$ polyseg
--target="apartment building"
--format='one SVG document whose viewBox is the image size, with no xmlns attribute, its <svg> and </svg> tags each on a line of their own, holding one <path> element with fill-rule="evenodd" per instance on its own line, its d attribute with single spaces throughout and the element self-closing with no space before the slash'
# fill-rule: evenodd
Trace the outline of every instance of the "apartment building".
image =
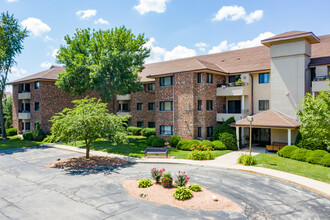
<svg viewBox="0 0 330 220">
<path fill-rule="evenodd" d="M 312 32 L 293 31 L 284 33 L 262 41 L 262 46 L 155 63 L 145 65 L 145 69 L 139 74 L 144 85 L 143 91 L 125 95 L 117 95 L 109 105 L 110 112 L 120 115 L 133 115 L 129 123 L 134 126 L 145 127 L 155 127 L 157 135 L 168 139 L 172 134 L 177 134 L 186 139 L 206 139 L 211 138 L 216 125 L 231 117 L 235 117 L 236 123 L 232 125 L 237 128 L 237 139 L 245 142 L 249 124 L 245 117 L 249 115 L 254 115 L 253 130 L 253 143 L 258 144 L 268 144 L 274 141 L 294 141 L 299 125 L 296 109 L 306 92 L 312 92 L 315 96 L 323 89 L 328 89 L 325 79 L 329 78 L 330 54 L 330 35 L 316 37 Z M 12 82 L 13 88 L 13 115 L 14 125 L 21 132 L 33 130 L 35 121 L 39 120 L 43 129 L 48 131 L 51 125 L 49 121 L 52 115 L 66 107 L 72 107 L 70 100 L 77 99 L 55 87 L 56 75 L 65 70 L 61 67 L 52 66 L 50 69 Z M 89 94 L 96 97 L 98 94 Z"/>
</svg>

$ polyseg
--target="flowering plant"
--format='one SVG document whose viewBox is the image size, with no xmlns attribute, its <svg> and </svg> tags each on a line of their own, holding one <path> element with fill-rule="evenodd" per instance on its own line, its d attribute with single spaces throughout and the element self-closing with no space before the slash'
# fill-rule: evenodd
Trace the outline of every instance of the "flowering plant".
<svg viewBox="0 0 330 220">
<path fill-rule="evenodd" d="M 157 182 L 155 183 L 159 183 L 160 179 L 161 178 L 164 171 L 165 171 L 164 167 L 163 169 L 160 169 L 152 168 L 151 171 L 152 178 Z"/>
<path fill-rule="evenodd" d="M 168 173 L 163 174 L 161 178 L 161 180 L 162 182 L 167 181 L 172 181 L 173 179 L 170 172 L 166 172 Z"/>
<path fill-rule="evenodd" d="M 193 144 L 190 149 L 192 151 L 210 151 L 215 150 L 211 147 L 206 145 L 197 144 L 199 145 L 196 144 Z"/>
<path fill-rule="evenodd" d="M 177 178 L 175 182 L 178 187 L 180 187 L 185 186 L 188 182 L 190 178 L 187 176 L 185 172 L 182 172 L 180 170 L 176 176 L 176 178 Z"/>
</svg>

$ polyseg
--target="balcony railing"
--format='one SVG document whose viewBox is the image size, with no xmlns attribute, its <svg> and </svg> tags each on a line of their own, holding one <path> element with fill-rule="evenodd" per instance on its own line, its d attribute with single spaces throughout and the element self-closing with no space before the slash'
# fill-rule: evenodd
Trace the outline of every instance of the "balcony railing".
<svg viewBox="0 0 330 220">
<path fill-rule="evenodd" d="M 31 113 L 29 112 L 19 112 L 18 115 L 18 119 L 31 119 Z"/>
<path fill-rule="evenodd" d="M 326 75 L 324 76 L 320 76 L 314 77 L 316 78 L 312 81 L 327 81 L 325 80 L 330 79 L 330 75 Z"/>
<path fill-rule="evenodd" d="M 26 92 L 22 93 L 18 93 L 18 99 L 21 100 L 27 99 L 31 99 L 31 93 L 29 92 Z"/>
<path fill-rule="evenodd" d="M 246 84 L 243 82 L 239 83 L 235 82 L 232 83 L 218 84 L 217 85 L 218 88 L 227 87 L 232 87 L 243 86 Z"/>
</svg>

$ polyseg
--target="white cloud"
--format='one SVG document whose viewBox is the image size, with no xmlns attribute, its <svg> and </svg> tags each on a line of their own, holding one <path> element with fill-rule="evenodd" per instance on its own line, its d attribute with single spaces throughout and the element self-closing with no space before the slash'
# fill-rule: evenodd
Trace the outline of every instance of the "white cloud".
<svg viewBox="0 0 330 220">
<path fill-rule="evenodd" d="M 76 15 L 81 19 L 88 19 L 96 15 L 97 11 L 98 10 L 93 9 L 95 10 L 91 9 L 87 9 L 89 10 L 80 10 L 76 12 Z"/>
<path fill-rule="evenodd" d="M 50 31 L 51 29 L 47 24 L 43 23 L 40 19 L 31 17 L 29 17 L 21 22 L 21 23 L 27 30 L 32 32 L 33 35 L 38 36 L 42 35 L 42 34 Z"/>
<path fill-rule="evenodd" d="M 59 50 L 58 49 L 54 49 L 52 52 L 52 57 L 56 58 L 56 54 L 57 55 Z"/>
<path fill-rule="evenodd" d="M 99 19 L 94 21 L 95 24 L 101 24 L 110 25 L 110 23 L 108 21 L 101 18 L 99 18 Z"/>
<path fill-rule="evenodd" d="M 187 57 L 196 56 L 196 54 L 195 50 L 187 48 L 183 46 L 179 45 L 174 48 L 170 51 L 168 51 L 164 48 L 159 47 L 154 45 L 156 42 L 155 38 L 151 38 L 145 45 L 145 47 L 150 48 L 151 48 L 151 52 L 149 57 L 146 59 L 146 63 L 151 63 L 169 60 L 183 58 Z"/>
<path fill-rule="evenodd" d="M 238 6 L 234 5 L 235 6 L 223 6 L 212 19 L 214 21 L 221 21 L 225 19 L 228 20 L 233 21 L 241 19 L 246 20 L 244 21 L 248 24 L 254 23 L 252 22 L 259 20 L 263 17 L 263 10 L 256 10 L 247 15 L 246 11 L 245 10 L 242 6 Z"/>
<path fill-rule="evenodd" d="M 228 45 L 228 43 L 226 40 L 221 42 L 219 45 L 213 47 L 209 52 L 209 54 L 219 52 L 220 52 L 230 49 L 228 50 L 233 50 L 247 48 L 251 47 L 260 46 L 261 44 L 261 40 L 274 36 L 276 34 L 274 34 L 270 32 L 266 32 L 259 34 L 257 37 L 251 40 L 243 41 L 236 43 L 232 43 Z"/>
<path fill-rule="evenodd" d="M 203 42 L 198 42 L 200 43 L 197 43 L 193 46 L 198 47 L 199 50 L 203 52 L 204 52 L 206 48 L 206 47 L 209 45 Z"/>
<path fill-rule="evenodd" d="M 10 3 L 19 1 L 17 0 L 5 0 Z"/>
<path fill-rule="evenodd" d="M 44 39 L 45 42 L 52 41 L 53 41 L 53 38 L 52 38 L 47 35 L 46 35 Z"/>
<path fill-rule="evenodd" d="M 13 67 L 11 69 L 11 73 L 14 78 L 19 78 L 23 76 L 23 75 L 27 73 L 28 72 L 24 69 Z"/>
<path fill-rule="evenodd" d="M 138 11 L 141 15 L 145 15 L 144 14 L 149 12 L 164 13 L 166 9 L 166 4 L 170 2 L 170 0 L 139 0 L 139 4 L 134 6 L 134 9 Z"/>
<path fill-rule="evenodd" d="M 45 61 L 43 63 L 42 62 L 40 66 L 43 68 L 50 68 L 51 65 L 53 65 L 49 62 Z"/>
</svg>

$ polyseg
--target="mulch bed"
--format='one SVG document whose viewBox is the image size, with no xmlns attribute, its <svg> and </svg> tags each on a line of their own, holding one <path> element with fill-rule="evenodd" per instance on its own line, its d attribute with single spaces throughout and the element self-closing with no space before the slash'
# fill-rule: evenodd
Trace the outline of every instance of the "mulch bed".
<svg viewBox="0 0 330 220">
<path fill-rule="evenodd" d="M 113 165 L 125 165 L 131 163 L 129 162 L 121 159 L 108 157 L 102 156 L 90 156 L 87 160 L 84 155 L 80 157 L 75 157 L 69 158 L 59 159 L 50 163 L 46 165 L 46 167 L 51 168 L 68 168 L 89 167 L 106 166 Z"/>
</svg>

